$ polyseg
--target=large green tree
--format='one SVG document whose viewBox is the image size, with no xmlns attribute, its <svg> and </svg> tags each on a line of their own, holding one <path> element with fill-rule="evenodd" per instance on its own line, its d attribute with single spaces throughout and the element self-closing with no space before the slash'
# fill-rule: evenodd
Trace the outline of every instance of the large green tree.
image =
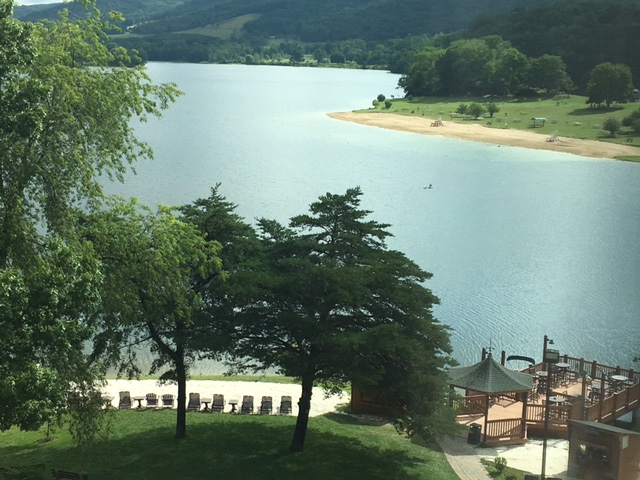
<svg viewBox="0 0 640 480">
<path fill-rule="evenodd" d="M 567 67 L 561 57 L 552 55 L 545 55 L 538 58 L 531 59 L 531 64 L 529 78 L 529 86 L 533 88 L 545 89 L 551 92 L 569 91 L 573 88 L 573 84 L 567 72 Z"/>
<path fill-rule="evenodd" d="M 244 301 L 246 289 L 252 285 L 250 279 L 259 264 L 261 246 L 254 227 L 246 223 L 235 211 L 237 206 L 228 200 L 219 192 L 220 184 L 212 188 L 209 197 L 198 199 L 179 208 L 183 220 L 193 225 L 208 239 L 217 241 L 222 247 L 218 255 L 222 262 L 223 275 L 215 275 L 202 291 L 204 306 L 193 328 L 197 330 L 192 343 L 201 356 L 219 360 L 229 346 L 233 331 L 233 322 L 236 306 Z"/>
<path fill-rule="evenodd" d="M 607 63 L 598 64 L 592 71 L 587 86 L 586 94 L 590 98 L 586 101 L 591 104 L 600 104 L 604 103 L 608 109 L 614 101 L 625 102 L 631 99 L 633 95 L 633 85 L 631 72 L 628 65 Z"/>
<path fill-rule="evenodd" d="M 444 368 L 451 362 L 448 329 L 433 318 L 432 307 L 438 300 L 422 283 L 431 276 L 401 253 L 387 248 L 388 226 L 366 218 L 371 212 L 359 208 L 361 192 L 359 188 L 353 188 L 341 195 L 327 194 L 311 205 L 309 214 L 293 217 L 288 228 L 272 220 L 259 220 L 263 241 L 262 266 L 246 279 L 254 284 L 243 306 L 239 304 L 234 353 L 249 368 L 273 368 L 300 379 L 302 391 L 299 403 L 299 412 L 290 450 L 302 452 L 306 435 L 313 387 L 318 384 L 336 393 L 351 381 L 369 392 L 384 395 L 386 402 L 398 410 L 398 427 L 409 433 L 435 434 L 454 424 L 452 412 L 446 407 L 448 387 Z"/>
<path fill-rule="evenodd" d="M 25 428 L 36 428 L 45 421 L 53 419 L 64 406 L 64 393 L 72 382 L 89 393 L 99 385 L 93 382 L 97 370 L 92 369 L 82 351 L 92 332 L 84 321 L 99 305 L 97 288 L 101 281 L 99 263 L 93 259 L 91 250 L 77 240 L 73 213 L 74 207 L 98 202 L 102 195 L 101 178 L 119 178 L 138 157 L 152 155 L 148 146 L 136 139 L 130 125 L 132 118 L 159 114 L 178 93 L 173 85 L 155 86 L 141 68 L 120 68 L 127 55 L 122 49 L 109 50 L 104 43 L 109 25 L 89 1 L 87 18 L 73 22 L 65 12 L 58 21 L 34 24 L 19 22 L 12 17 L 12 0 L 0 0 L 0 193 L 0 352 L 0 429 L 15 424 Z"/>
<path fill-rule="evenodd" d="M 154 357 L 150 374 L 162 370 L 161 381 L 178 383 L 176 438 L 186 437 L 186 383 L 191 365 L 198 357 L 198 335 L 199 321 L 209 321 L 200 313 L 204 306 L 203 292 L 215 276 L 220 275 L 219 242 L 206 240 L 195 226 L 180 220 L 172 209 L 160 206 L 155 213 L 133 200 L 125 201 L 115 198 L 109 201 L 110 208 L 80 215 L 80 222 L 83 226 L 83 237 L 89 241 L 100 260 L 104 278 L 101 290 L 102 303 L 91 323 L 97 332 L 94 342 L 94 357 L 103 359 L 105 363 L 117 365 L 130 376 L 140 373 L 136 355 L 140 347 L 149 348 Z"/>
</svg>

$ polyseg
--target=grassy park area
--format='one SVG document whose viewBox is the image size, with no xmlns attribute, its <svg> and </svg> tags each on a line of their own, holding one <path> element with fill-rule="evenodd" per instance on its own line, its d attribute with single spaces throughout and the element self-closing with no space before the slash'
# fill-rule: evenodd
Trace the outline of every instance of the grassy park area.
<svg viewBox="0 0 640 480">
<path fill-rule="evenodd" d="M 292 454 L 288 450 L 295 422 L 295 417 L 272 415 L 268 416 L 194 413 L 187 413 L 187 438 L 179 441 L 174 438 L 176 410 L 141 411 L 114 411 L 110 437 L 98 445 L 74 447 L 67 429 L 56 430 L 51 441 L 43 441 L 46 431 L 24 432 L 14 429 L 0 433 L 0 468 L 44 464 L 42 475 L 27 478 L 51 478 L 51 468 L 87 473 L 94 480 L 133 479 L 152 478 L 156 480 L 213 478 L 276 479 L 396 479 L 453 480 L 458 479 L 439 449 L 427 447 L 399 435 L 392 426 L 361 425 L 354 417 L 342 414 L 330 414 L 310 419 L 304 453 Z"/>
<path fill-rule="evenodd" d="M 616 137 L 612 138 L 609 133 L 603 130 L 604 122 L 609 118 L 616 118 L 622 122 L 623 118 L 640 108 L 640 103 L 615 104 L 610 108 L 591 108 L 586 102 L 586 97 L 575 95 L 563 95 L 559 96 L 542 96 L 534 99 L 466 98 L 423 97 L 410 99 L 406 98 L 390 98 L 391 105 L 388 109 L 383 101 L 375 109 L 381 112 L 424 117 L 459 122 L 481 123 L 492 128 L 505 128 L 531 131 L 549 136 L 556 130 L 559 136 L 602 141 L 623 144 L 640 146 L 640 135 L 627 127 L 623 127 Z M 481 120 L 463 116 L 456 113 L 459 104 L 469 104 L 473 102 L 485 105 L 489 102 L 494 102 L 500 110 L 491 117 L 486 112 Z M 534 118 L 546 118 L 544 122 L 536 121 L 534 127 L 532 119 Z M 640 148 L 638 157 L 631 157 L 627 160 L 640 160 Z M 361 110 L 370 112 L 374 109 Z"/>
</svg>

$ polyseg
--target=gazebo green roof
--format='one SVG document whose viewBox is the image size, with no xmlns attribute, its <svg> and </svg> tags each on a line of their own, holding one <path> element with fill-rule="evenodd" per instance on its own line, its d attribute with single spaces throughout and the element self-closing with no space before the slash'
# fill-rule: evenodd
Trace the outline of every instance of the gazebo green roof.
<svg viewBox="0 0 640 480">
<path fill-rule="evenodd" d="M 484 360 L 472 366 L 454 367 L 450 368 L 448 372 L 451 385 L 456 387 L 463 388 L 489 394 L 499 393 L 529 391 L 532 389 L 532 383 L 533 379 L 532 375 L 508 369 L 497 362 L 489 355 Z"/>
</svg>

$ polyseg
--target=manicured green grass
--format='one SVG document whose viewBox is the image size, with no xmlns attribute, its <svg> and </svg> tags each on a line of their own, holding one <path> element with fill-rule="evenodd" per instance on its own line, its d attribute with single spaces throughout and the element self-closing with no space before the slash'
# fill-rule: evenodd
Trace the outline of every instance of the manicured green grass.
<svg viewBox="0 0 640 480">
<path fill-rule="evenodd" d="M 557 97 L 543 96 L 534 99 L 522 100 L 515 99 L 509 100 L 499 99 L 423 97 L 411 99 L 401 98 L 390 99 L 392 103 L 391 108 L 386 109 L 383 101 L 376 109 L 359 110 L 363 112 L 378 111 L 382 113 L 389 113 L 437 118 L 450 121 L 479 123 L 479 120 L 466 120 L 454 114 L 459 104 L 475 102 L 485 105 L 489 100 L 495 102 L 501 110 L 491 118 L 485 113 L 482 123 L 491 128 L 504 128 L 526 130 L 548 135 L 557 130 L 560 137 L 567 137 L 596 140 L 640 147 L 640 140 L 640 136 L 628 128 L 623 128 L 616 138 L 611 138 L 608 133 L 602 130 L 602 126 L 607 118 L 614 117 L 621 120 L 640 107 L 639 103 L 615 104 L 609 109 L 591 109 L 586 103 L 586 97 L 575 95 Z M 543 127 L 536 121 L 536 127 L 532 128 L 532 117 L 542 117 L 547 119 Z M 640 148 L 637 156 L 625 157 L 624 160 L 633 161 L 640 161 Z"/>
<path fill-rule="evenodd" d="M 337 414 L 311 418 L 304 453 L 292 454 L 288 450 L 295 423 L 295 417 L 191 413 L 187 414 L 187 439 L 181 440 L 174 439 L 175 411 L 132 411 L 114 412 L 113 432 L 109 440 L 95 446 L 73 447 L 68 432 L 64 429 L 57 431 L 52 441 L 40 444 L 45 432 L 21 432 L 15 429 L 0 434 L 0 467 L 44 464 L 46 469 L 43 478 L 50 478 L 50 468 L 56 468 L 88 473 L 92 480 L 135 479 L 196 479 L 207 478 L 260 480 L 265 479 L 319 479 L 394 479 L 453 480 L 457 479 L 442 453 L 400 436 L 391 426 L 362 426 L 353 417 Z"/>
</svg>

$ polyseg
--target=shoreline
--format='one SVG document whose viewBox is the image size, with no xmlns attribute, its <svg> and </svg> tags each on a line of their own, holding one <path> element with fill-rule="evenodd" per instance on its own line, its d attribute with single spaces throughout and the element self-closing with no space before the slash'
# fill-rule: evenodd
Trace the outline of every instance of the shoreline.
<svg viewBox="0 0 640 480">
<path fill-rule="evenodd" d="M 396 114 L 374 113 L 337 112 L 327 114 L 331 118 L 369 126 L 425 135 L 435 135 L 453 139 L 480 142 L 515 147 L 567 153 L 590 158 L 613 159 L 619 156 L 640 156 L 640 149 L 636 147 L 584 139 L 580 139 L 558 136 L 557 140 L 553 142 L 547 141 L 548 135 L 523 130 L 504 128 L 492 128 L 475 123 L 464 124 L 451 121 L 443 121 L 441 126 L 432 126 L 433 119 L 422 117 L 400 115 Z"/>
</svg>

